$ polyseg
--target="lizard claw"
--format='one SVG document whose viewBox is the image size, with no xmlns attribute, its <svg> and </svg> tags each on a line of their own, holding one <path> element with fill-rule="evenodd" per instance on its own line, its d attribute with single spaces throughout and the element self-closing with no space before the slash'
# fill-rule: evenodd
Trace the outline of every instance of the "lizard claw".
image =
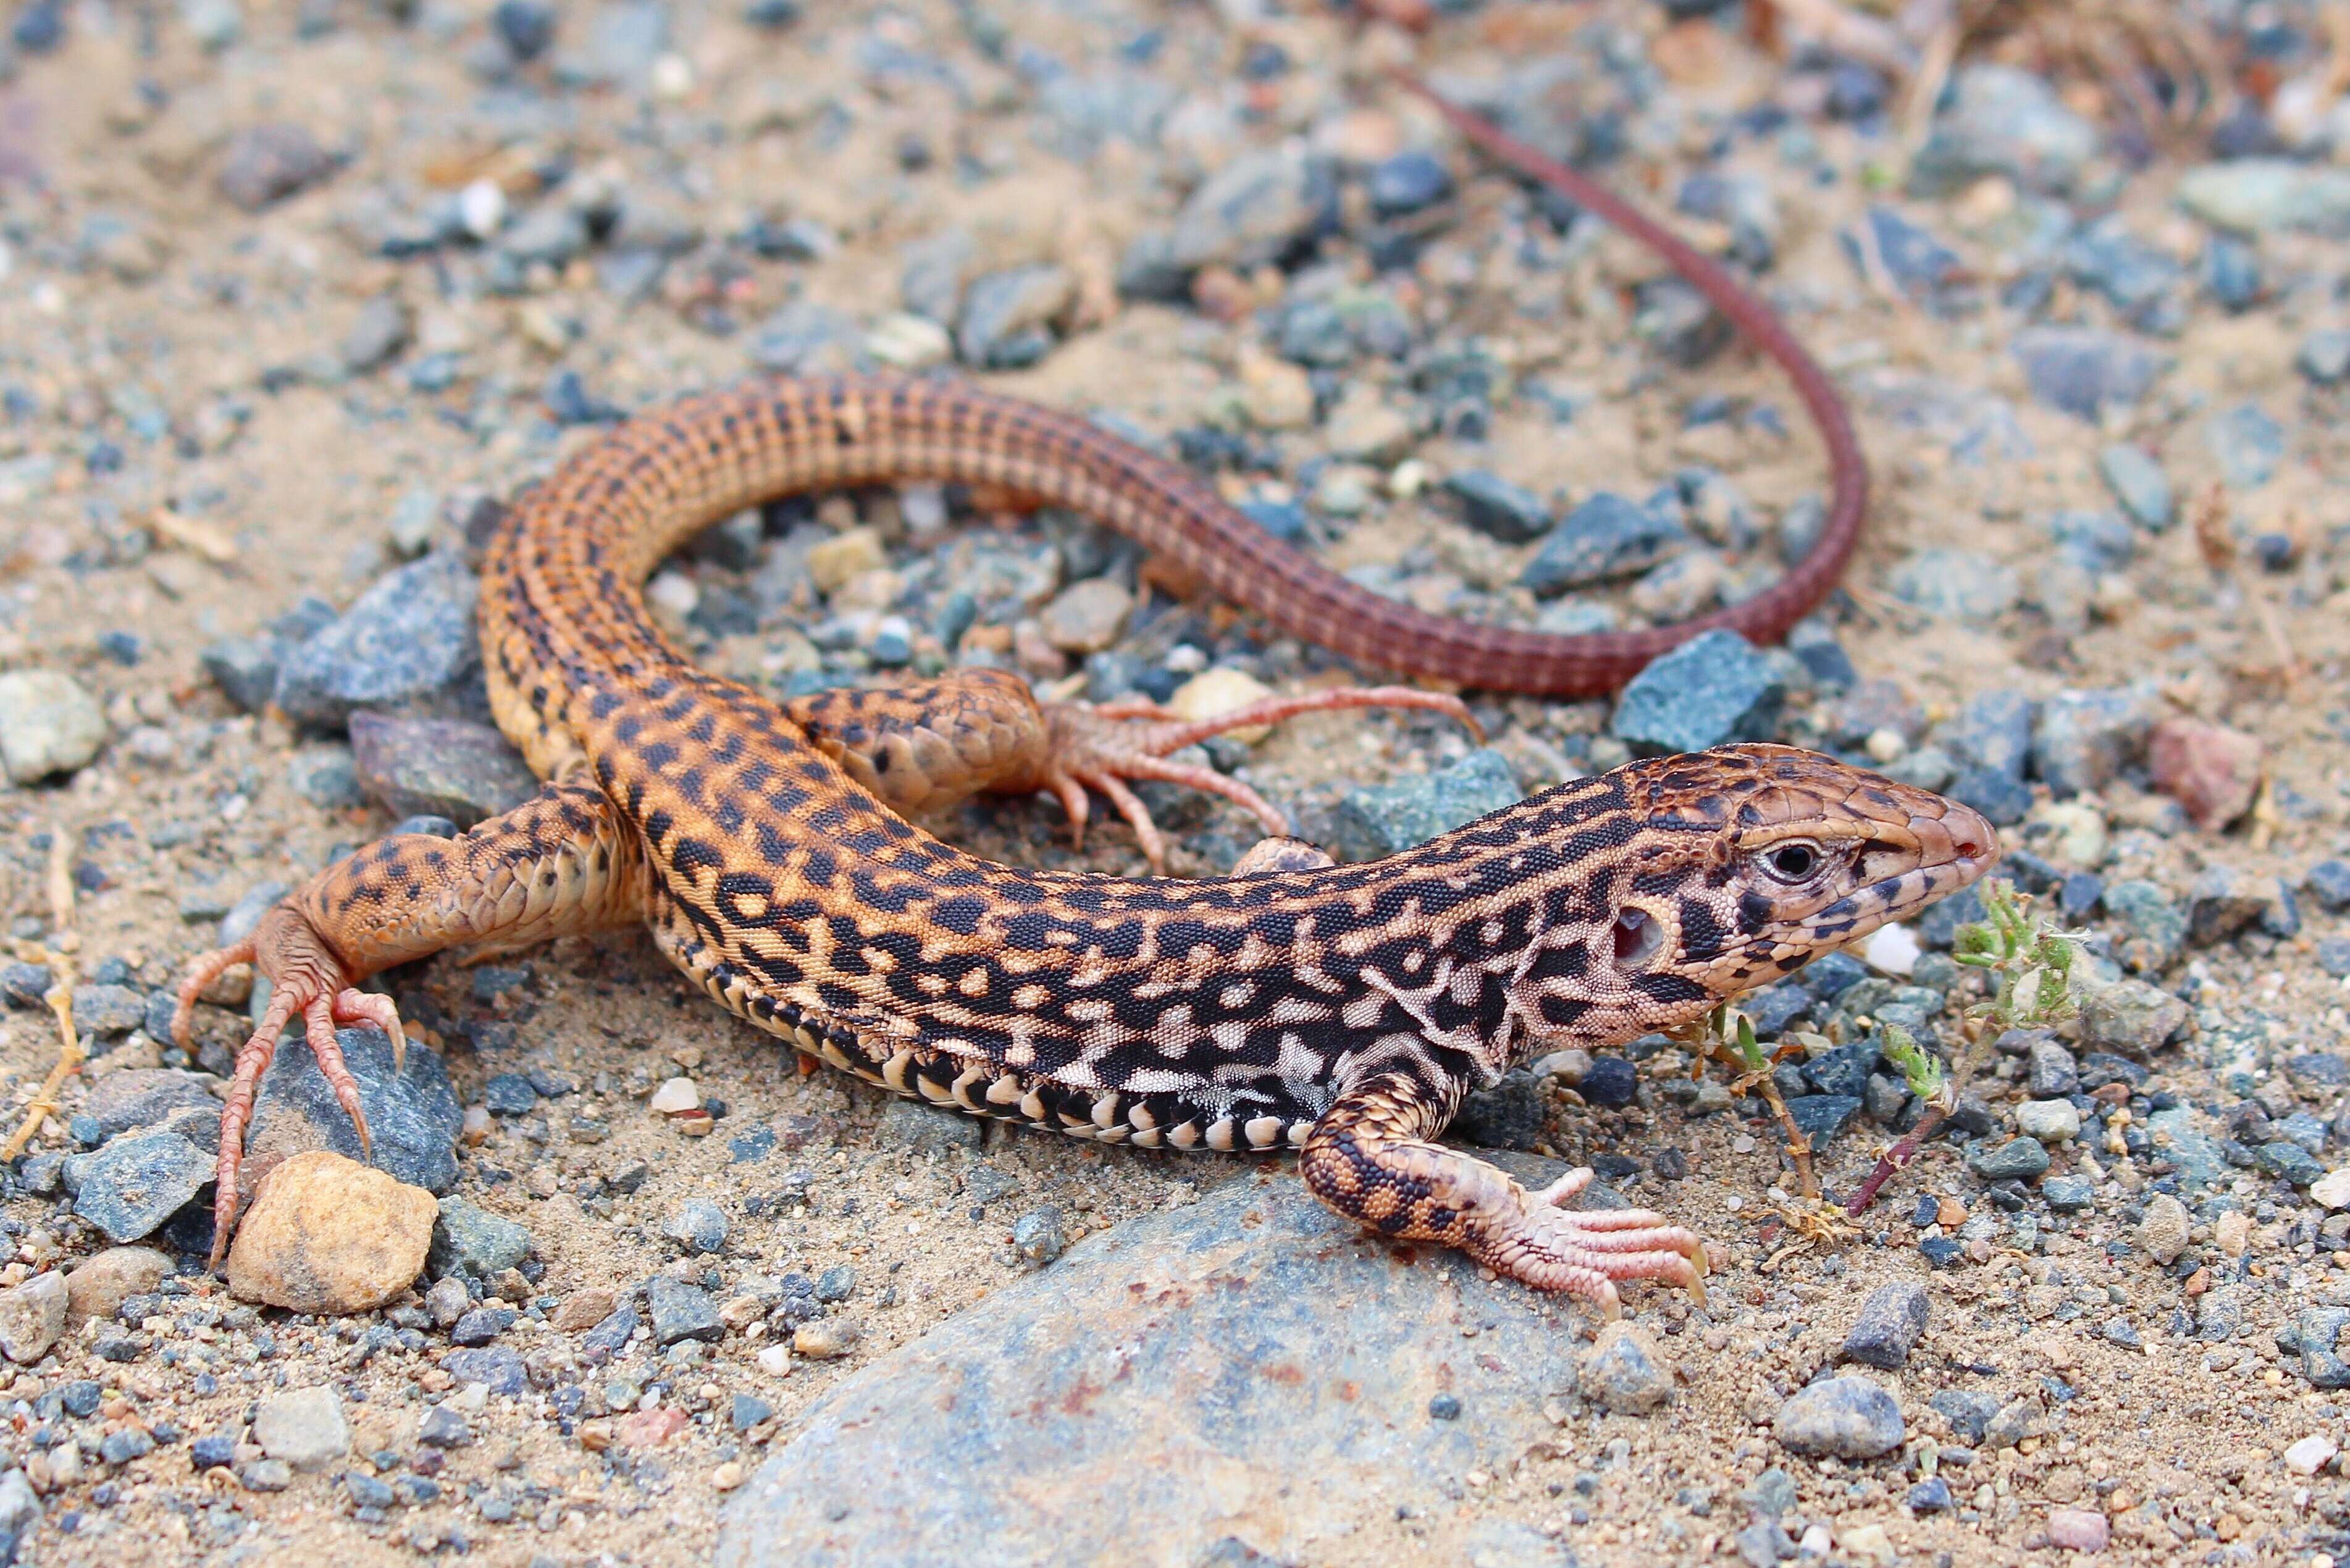
<svg viewBox="0 0 2350 1568">
<path fill-rule="evenodd" d="M 1524 1210 L 1514 1222 L 1495 1228 L 1471 1251 L 1490 1267 L 1534 1288 L 1579 1295 L 1595 1302 L 1611 1321 L 1622 1313 L 1617 1281 L 1651 1278 L 1683 1288 L 1701 1305 L 1705 1302 L 1704 1279 L 1710 1267 L 1702 1241 L 1692 1232 L 1670 1224 L 1663 1215 L 1643 1210 L 1570 1210 L 1556 1206 L 1587 1189 L 1596 1173 L 1581 1167 L 1528 1197 Z"/>
<path fill-rule="evenodd" d="M 192 1003 L 204 986 L 233 963 L 250 961 L 271 986 L 268 1006 L 245 1044 L 239 1049 L 223 1109 L 215 1176 L 214 1235 L 208 1267 L 217 1271 L 238 1218 L 244 1134 L 253 1114 L 259 1085 L 288 1024 L 299 1015 L 317 1064 L 359 1134 L 363 1158 L 371 1158 L 371 1137 L 356 1082 L 344 1060 L 336 1033 L 337 1023 L 374 1022 L 391 1038 L 396 1064 L 404 1057 L 405 1036 L 391 1000 L 351 988 L 344 966 L 299 910 L 283 902 L 265 914 L 248 940 L 196 958 L 180 986 L 172 1026 L 174 1040 L 184 1048 L 189 1044 Z"/>
<path fill-rule="evenodd" d="M 1252 814 L 1270 836 L 1287 836 L 1291 827 L 1285 815 L 1249 785 L 1208 767 L 1169 761 L 1170 753 L 1213 735 L 1271 723 L 1305 712 L 1374 707 L 1406 708 L 1437 711 L 1456 719 L 1482 741 L 1482 731 L 1460 698 L 1409 687 L 1349 688 L 1270 697 L 1211 718 L 1187 721 L 1147 700 L 1128 699 L 1096 705 L 1053 702 L 1045 710 L 1052 745 L 1041 783 L 1063 802 L 1080 847 L 1089 815 L 1085 794 L 1089 788 L 1107 796 L 1131 827 L 1154 875 L 1166 875 L 1166 843 L 1128 780 L 1156 779 L 1221 795 Z"/>
</svg>

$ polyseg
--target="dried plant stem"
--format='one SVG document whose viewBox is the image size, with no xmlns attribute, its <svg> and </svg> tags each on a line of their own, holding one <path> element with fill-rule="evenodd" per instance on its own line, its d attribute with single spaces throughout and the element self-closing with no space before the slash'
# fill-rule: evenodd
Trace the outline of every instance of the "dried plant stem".
<svg viewBox="0 0 2350 1568">
<path fill-rule="evenodd" d="M 64 1082 L 82 1066 L 85 1059 L 73 1017 L 72 998 L 78 979 L 75 958 L 79 943 L 74 926 L 75 906 L 71 862 L 72 834 L 61 827 L 54 831 L 46 887 L 51 913 L 52 937 L 47 945 L 53 982 L 45 999 L 55 1018 L 61 1040 L 57 1059 L 26 1110 L 26 1116 L 0 1151 L 0 1159 L 15 1159 L 22 1151 L 47 1116 L 59 1108 L 58 1096 Z"/>
</svg>

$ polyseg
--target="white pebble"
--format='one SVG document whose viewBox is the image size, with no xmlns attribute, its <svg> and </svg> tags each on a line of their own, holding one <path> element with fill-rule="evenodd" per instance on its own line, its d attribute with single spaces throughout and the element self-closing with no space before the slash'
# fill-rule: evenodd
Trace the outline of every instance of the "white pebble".
<svg viewBox="0 0 2350 1568">
<path fill-rule="evenodd" d="M 489 179 L 481 179 L 469 183 L 460 192 L 457 201 L 459 220 L 466 234 L 478 241 L 486 241 L 497 234 L 503 225 L 507 213 L 507 202 L 503 190 L 497 182 Z"/>
<path fill-rule="evenodd" d="M 918 538 L 941 533 L 947 526 L 948 514 L 943 489 L 939 485 L 920 484 L 902 486 L 899 493 L 900 512 L 910 534 Z"/>
<path fill-rule="evenodd" d="M 2338 1451 L 2335 1444 L 2324 1435 L 2312 1435 L 2294 1443 L 2284 1450 L 2284 1462 L 2295 1474 L 2313 1477 L 2326 1466 Z"/>
<path fill-rule="evenodd" d="M 2310 1197 L 2330 1210 L 2350 1207 L 2350 1166 L 2331 1171 L 2310 1186 Z"/>
<path fill-rule="evenodd" d="M 699 1109 L 702 1102 L 697 1085 L 690 1078 L 678 1076 L 667 1080 L 655 1091 L 649 1103 L 649 1108 L 653 1114 L 673 1116 Z"/>
<path fill-rule="evenodd" d="M 690 615 L 699 603 L 699 587 L 691 578 L 675 571 L 665 571 L 655 576 L 648 587 L 647 597 L 654 606 L 680 618 Z"/>
<path fill-rule="evenodd" d="M 1879 972 L 1897 977 L 1907 977 L 1913 972 L 1922 950 L 1915 935 L 1905 926 L 1894 924 L 1882 927 L 1866 940 L 1862 953 L 1864 962 Z"/>
<path fill-rule="evenodd" d="M 670 53 L 658 57 L 653 62 L 649 79 L 653 92 L 659 98 L 672 101 L 683 98 L 694 86 L 694 71 L 690 62 L 681 55 Z"/>
<path fill-rule="evenodd" d="M 755 1360 L 759 1369 L 769 1376 L 779 1376 L 787 1375 L 791 1368 L 791 1352 L 787 1345 L 776 1344 L 758 1351 Z"/>
</svg>

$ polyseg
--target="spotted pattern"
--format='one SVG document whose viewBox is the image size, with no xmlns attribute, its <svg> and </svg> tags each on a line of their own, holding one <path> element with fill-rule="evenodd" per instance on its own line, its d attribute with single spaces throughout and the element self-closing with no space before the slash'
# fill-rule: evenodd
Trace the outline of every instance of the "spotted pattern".
<svg viewBox="0 0 2350 1568">
<path fill-rule="evenodd" d="M 1654 760 L 1557 787 L 1384 861 L 1342 867 L 1289 843 L 1251 857 L 1249 875 L 1185 882 L 1031 870 L 983 860 L 936 839 L 899 815 L 938 792 L 1003 786 L 1051 746 L 1024 686 L 983 671 L 896 691 L 807 700 L 791 709 L 688 665 L 646 616 L 639 586 L 656 561 L 705 523 L 778 493 L 901 478 L 972 482 L 1077 507 L 1181 560 L 1295 631 L 1361 656 L 1533 689 L 1566 683 L 1575 643 L 1434 621 L 1360 592 L 1240 521 L 1189 476 L 1075 420 L 983 393 L 924 383 L 774 384 L 710 396 L 630 423 L 586 448 L 516 506 L 487 555 L 482 636 L 496 717 L 552 785 L 537 800 L 454 841 L 388 839 L 293 899 L 353 975 L 452 942 L 506 946 L 642 918 L 663 951 L 720 1004 L 831 1064 L 931 1103 L 1118 1143 L 1222 1151 L 1302 1147 L 1305 1179 L 1326 1201 L 1392 1234 L 1461 1244 L 1536 1285 L 1596 1293 L 1587 1226 L 1561 1242 L 1557 1220 L 1493 1168 L 1429 1143 L 1467 1092 L 1545 1042 L 1606 1046 L 1683 1021 L 1970 881 L 1997 852 L 1989 826 L 1967 808 L 1803 752 L 1757 745 Z M 1641 1272 L 1674 1278 L 1672 1238 L 1649 1227 Z M 1790 878 L 1773 853 L 1793 844 L 1807 869 Z M 1482 662 L 1498 648 L 1526 669 Z"/>
</svg>

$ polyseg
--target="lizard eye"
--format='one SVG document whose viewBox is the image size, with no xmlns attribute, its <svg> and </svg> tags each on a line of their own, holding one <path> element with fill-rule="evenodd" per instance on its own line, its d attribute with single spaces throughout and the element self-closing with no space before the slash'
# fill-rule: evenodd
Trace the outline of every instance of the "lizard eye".
<svg viewBox="0 0 2350 1568">
<path fill-rule="evenodd" d="M 1774 847 L 1763 858 L 1766 870 L 1773 878 L 1789 884 L 1799 883 L 1808 878 L 1817 868 L 1821 857 L 1817 847 L 1804 841 L 1792 841 Z"/>
</svg>

